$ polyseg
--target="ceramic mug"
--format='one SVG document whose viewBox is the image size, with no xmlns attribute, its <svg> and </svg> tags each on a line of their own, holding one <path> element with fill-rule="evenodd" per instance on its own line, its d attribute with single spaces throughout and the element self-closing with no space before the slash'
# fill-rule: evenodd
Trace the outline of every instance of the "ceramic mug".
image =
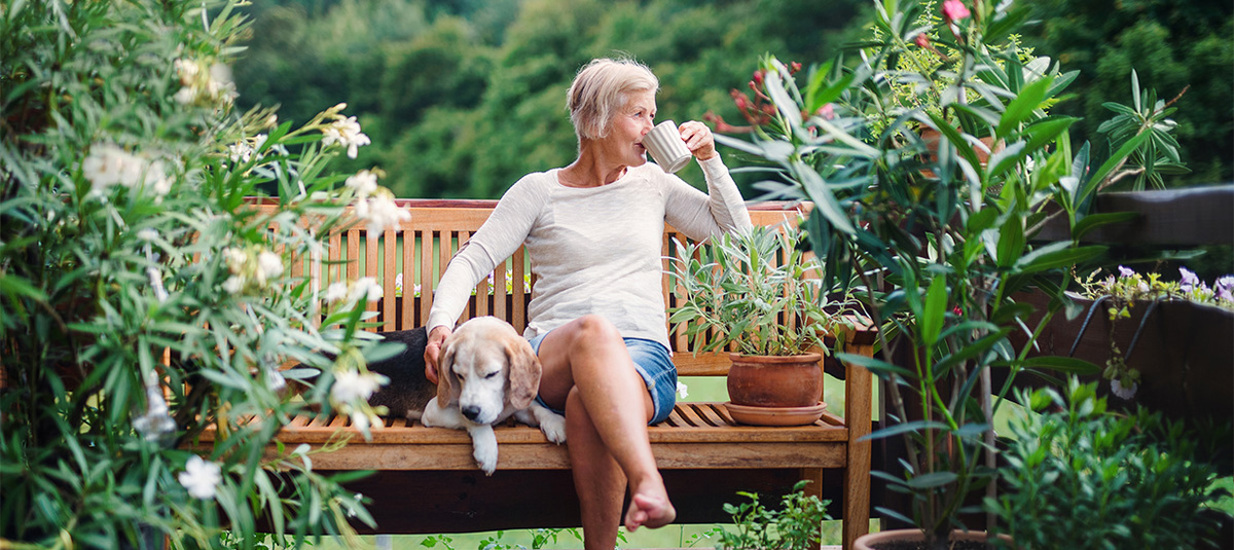
<svg viewBox="0 0 1234 550">
<path fill-rule="evenodd" d="M 668 173 L 675 173 L 684 167 L 692 156 L 681 137 L 677 126 L 673 120 L 666 120 L 655 126 L 644 138 L 642 143 L 652 157 L 656 164 Z"/>
</svg>

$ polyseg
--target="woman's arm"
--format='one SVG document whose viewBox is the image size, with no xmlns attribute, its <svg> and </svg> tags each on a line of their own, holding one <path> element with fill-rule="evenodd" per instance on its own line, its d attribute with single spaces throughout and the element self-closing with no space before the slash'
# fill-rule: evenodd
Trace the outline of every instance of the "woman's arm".
<svg viewBox="0 0 1234 550">
<path fill-rule="evenodd" d="M 490 216 L 452 258 L 435 289 L 433 304 L 425 325 L 430 335 L 425 354 L 427 377 L 435 382 L 437 357 L 442 343 L 467 305 L 472 289 L 500 263 L 510 257 L 525 240 L 540 210 L 542 203 L 526 177 L 509 189 L 499 202 Z"/>
<path fill-rule="evenodd" d="M 670 182 L 666 187 L 666 220 L 691 239 L 700 240 L 727 232 L 749 231 L 751 227 L 749 214 L 740 192 L 719 155 L 715 155 L 705 160 L 699 160 L 708 186 L 708 193 L 703 193 L 676 177 L 670 177 Z"/>
</svg>

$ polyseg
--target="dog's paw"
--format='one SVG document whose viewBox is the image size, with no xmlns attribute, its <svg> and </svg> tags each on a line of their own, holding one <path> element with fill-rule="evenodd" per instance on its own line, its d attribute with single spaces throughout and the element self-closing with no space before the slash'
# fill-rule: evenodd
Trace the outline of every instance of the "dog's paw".
<svg viewBox="0 0 1234 550">
<path fill-rule="evenodd" d="M 473 457 L 481 469 L 486 475 L 491 476 L 496 468 L 498 460 L 498 445 L 492 426 L 486 425 L 469 424 L 467 428 L 473 444 Z"/>
<path fill-rule="evenodd" d="M 473 456 L 480 468 L 487 476 L 491 476 L 494 472 L 496 468 L 498 459 L 498 450 L 494 440 L 491 444 L 486 441 L 474 440 Z"/>
<path fill-rule="evenodd" d="M 559 415 L 550 411 L 545 411 L 545 414 L 541 414 L 538 418 L 541 430 L 549 441 L 556 444 L 563 444 L 566 440 L 566 424 L 564 416 Z"/>
</svg>

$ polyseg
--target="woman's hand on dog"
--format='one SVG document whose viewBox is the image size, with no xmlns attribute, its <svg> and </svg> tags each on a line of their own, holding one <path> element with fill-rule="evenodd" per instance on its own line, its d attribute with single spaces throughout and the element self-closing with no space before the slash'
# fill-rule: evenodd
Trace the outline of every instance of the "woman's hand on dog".
<svg viewBox="0 0 1234 550">
<path fill-rule="evenodd" d="M 444 342 L 453 331 L 445 325 L 441 325 L 434 328 L 429 334 L 424 354 L 425 366 L 425 375 L 428 380 L 434 384 L 438 383 L 438 372 L 437 368 L 440 358 L 441 348 Z"/>
</svg>

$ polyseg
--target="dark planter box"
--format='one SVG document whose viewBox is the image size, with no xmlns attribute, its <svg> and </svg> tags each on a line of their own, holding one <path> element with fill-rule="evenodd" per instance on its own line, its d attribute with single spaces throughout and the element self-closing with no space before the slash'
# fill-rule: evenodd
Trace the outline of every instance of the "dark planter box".
<svg viewBox="0 0 1234 550">
<path fill-rule="evenodd" d="M 1138 404 L 1164 412 L 1167 416 L 1192 420 L 1206 418 L 1228 421 L 1234 417 L 1234 312 L 1211 306 L 1182 301 L 1136 302 L 1130 310 L 1131 317 L 1118 319 L 1112 326 L 1106 310 L 1111 306 L 1109 300 L 1095 306 L 1092 300 L 1078 299 L 1085 312 L 1073 319 L 1067 319 L 1061 311 L 1053 317 L 1043 332 L 1032 355 L 1074 356 L 1104 367 L 1111 356 L 1110 345 L 1111 338 L 1122 352 L 1128 367 L 1138 369 L 1142 376 L 1140 387 L 1132 400 L 1127 400 L 1109 394 L 1109 383 L 1098 375 L 1085 378 L 1089 381 L 1100 380 L 1099 390 L 1109 397 L 1112 405 L 1128 407 Z M 1030 298 L 1040 310 L 1045 307 L 1036 296 Z M 1131 343 L 1138 329 L 1140 333 L 1133 349 Z"/>
</svg>

